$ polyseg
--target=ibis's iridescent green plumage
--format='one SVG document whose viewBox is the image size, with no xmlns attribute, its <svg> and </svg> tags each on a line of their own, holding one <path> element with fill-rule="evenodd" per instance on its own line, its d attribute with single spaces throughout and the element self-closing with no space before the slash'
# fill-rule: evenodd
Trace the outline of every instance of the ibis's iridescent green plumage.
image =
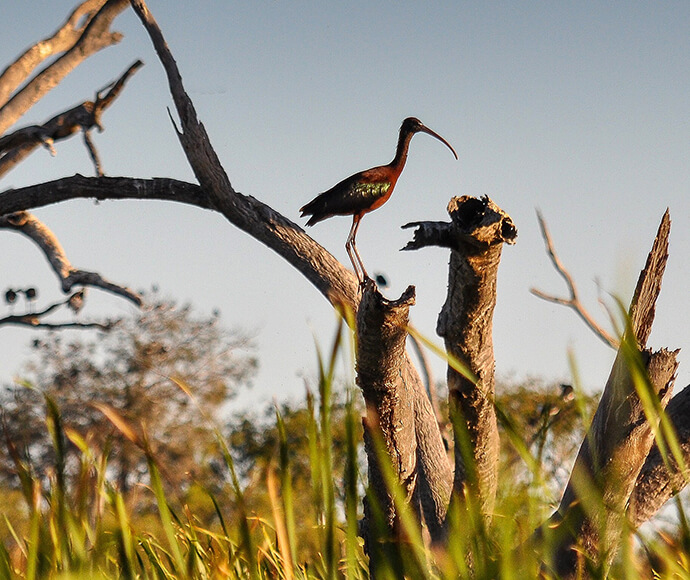
<svg viewBox="0 0 690 580">
<path fill-rule="evenodd" d="M 456 152 L 448 142 L 439 135 L 422 124 L 418 119 L 411 117 L 404 120 L 401 126 L 396 153 L 391 163 L 354 174 L 318 196 L 300 209 L 302 217 L 311 216 L 307 223 L 308 227 L 335 215 L 353 215 L 353 223 L 345 246 L 358 278 L 362 281 L 369 278 L 356 248 L 355 239 L 356 233 L 363 215 L 378 208 L 389 199 L 406 162 L 410 142 L 413 135 L 418 132 L 425 132 L 438 139 L 451 149 L 456 159 L 458 158 Z"/>
</svg>

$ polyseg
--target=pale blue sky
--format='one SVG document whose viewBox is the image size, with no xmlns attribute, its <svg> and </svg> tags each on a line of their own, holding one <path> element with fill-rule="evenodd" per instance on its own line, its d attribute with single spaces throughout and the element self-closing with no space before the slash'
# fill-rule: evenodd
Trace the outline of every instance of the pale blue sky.
<svg viewBox="0 0 690 580">
<path fill-rule="evenodd" d="M 565 289 L 545 255 L 535 216 L 535 207 L 544 212 L 561 256 L 577 280 L 586 305 L 605 322 L 597 301 L 597 278 L 605 292 L 630 294 L 665 208 L 670 206 L 672 221 L 671 254 L 650 345 L 681 349 L 678 387 L 690 383 L 688 288 L 690 284 L 690 2 L 607 2 L 400 2 L 174 1 L 150 0 L 149 5 L 175 54 L 186 86 L 235 187 L 299 222 L 298 207 L 345 176 L 392 159 L 401 120 L 413 114 L 452 143 L 461 158 L 456 162 L 442 144 L 422 134 L 413 140 L 407 166 L 389 203 L 363 220 L 357 243 L 369 272 L 385 272 L 392 284 L 385 294 L 396 298 L 409 283 L 418 287 L 412 322 L 435 341 L 435 320 L 445 297 L 447 251 L 398 252 L 411 235 L 398 227 L 409 221 L 445 219 L 445 207 L 451 195 L 489 195 L 512 216 L 519 230 L 518 244 L 504 249 L 494 336 L 498 374 L 569 380 L 567 350 L 573 348 L 586 386 L 599 389 L 606 380 L 613 354 L 569 310 L 542 302 L 527 292 L 532 285 L 559 294 Z M 157 283 L 162 290 L 207 312 L 218 306 L 226 324 L 256 331 L 262 365 L 255 389 L 245 401 L 302 393 L 302 378 L 315 372 L 314 339 L 330 342 L 335 318 L 326 301 L 290 266 L 215 214 L 172 204 L 80 201 L 36 211 L 56 232 L 74 264 L 139 289 Z M 117 18 L 115 28 L 126 33 L 123 42 L 86 63 L 29 114 L 25 122 L 38 122 L 89 97 L 139 57 L 146 63 L 103 119 L 107 131 L 95 137 L 107 175 L 193 177 L 166 116 L 170 100 L 161 67 L 138 20 L 129 11 Z M 74 2 L 6 2 L 0 10 L 0 67 L 59 25 Z M 54 277 L 32 244 L 13 233 L 2 233 L 1 286 L 37 285 L 45 299 L 59 296 Z M 1 189 L 93 170 L 80 138 L 58 144 L 58 157 L 39 151 L 0 183 Z M 0 378 L 7 380 L 17 371 L 33 333 L 25 329 L 0 329 Z M 343 246 L 351 221 L 346 218 L 334 218 L 308 231 L 347 265 Z M 130 308 L 124 301 L 91 291 L 90 308 L 117 314 Z M 436 374 L 441 379 L 444 365 L 435 363 Z"/>
</svg>

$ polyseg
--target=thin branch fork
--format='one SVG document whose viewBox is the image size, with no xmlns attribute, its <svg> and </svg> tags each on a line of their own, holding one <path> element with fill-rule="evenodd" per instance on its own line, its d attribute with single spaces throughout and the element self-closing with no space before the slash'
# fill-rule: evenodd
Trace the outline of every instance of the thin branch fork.
<svg viewBox="0 0 690 580">
<path fill-rule="evenodd" d="M 599 325 L 584 306 L 580 300 L 576 285 L 572 277 L 558 256 L 552 239 L 544 218 L 541 212 L 537 211 L 537 216 L 548 254 L 555 268 L 565 281 L 570 294 L 569 298 L 563 298 L 551 295 L 532 287 L 529 291 L 534 295 L 544 300 L 569 307 L 573 309 L 593 332 L 605 343 L 614 349 L 619 347 L 619 341 Z"/>
<path fill-rule="evenodd" d="M 35 242 L 43 252 L 60 281 L 63 292 L 68 293 L 76 286 L 86 286 L 97 287 L 128 299 L 137 305 L 141 305 L 142 301 L 138 294 L 125 287 L 106 280 L 98 273 L 78 269 L 73 267 L 59 241 L 52 231 L 46 225 L 33 215 L 27 212 L 18 212 L 7 215 L 0 216 L 0 229 L 8 229 L 20 233 Z"/>
<path fill-rule="evenodd" d="M 101 116 L 119 95 L 130 77 L 144 64 L 141 60 L 137 60 L 115 81 L 110 83 L 98 91 L 93 101 L 85 101 L 78 105 L 53 117 L 42 125 L 32 125 L 21 128 L 0 138 L 0 177 L 12 169 L 39 146 L 43 145 L 55 155 L 54 143 L 69 137 L 78 131 L 82 131 L 87 148 L 94 163 L 97 175 L 102 176 L 103 172 L 97 152 L 89 134 L 94 127 L 102 132 Z"/>
<path fill-rule="evenodd" d="M 668 210 L 664 215 L 645 266 L 640 275 L 629 313 L 629 327 L 624 336 L 596 412 L 580 450 L 559 507 L 550 520 L 551 531 L 557 538 L 554 563 L 560 578 L 580 578 L 584 571 L 583 553 L 603 569 L 609 565 L 619 545 L 623 519 L 633 491 L 639 484 L 641 473 L 654 443 L 654 432 L 660 418 L 644 405 L 639 388 L 648 389 L 646 396 L 657 399 L 655 409 L 664 409 L 670 401 L 678 363 L 678 351 L 661 350 L 653 352 L 646 348 L 667 259 L 670 227 Z M 592 509 L 594 501 L 601 509 Z"/>
<path fill-rule="evenodd" d="M 97 321 L 86 322 L 82 321 L 64 322 L 42 322 L 43 319 L 61 307 L 66 306 L 76 312 L 80 309 L 83 302 L 84 290 L 79 290 L 64 300 L 58 301 L 48 306 L 41 311 L 10 315 L 0 318 L 0 326 L 12 325 L 54 330 L 69 329 L 97 329 L 105 331 L 112 330 L 116 325 L 118 321 L 95 322 Z"/>
</svg>

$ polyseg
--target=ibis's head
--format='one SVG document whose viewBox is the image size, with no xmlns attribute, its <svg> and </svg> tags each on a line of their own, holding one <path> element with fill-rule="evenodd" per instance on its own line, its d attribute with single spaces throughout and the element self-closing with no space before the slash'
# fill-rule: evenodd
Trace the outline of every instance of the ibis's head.
<svg viewBox="0 0 690 580">
<path fill-rule="evenodd" d="M 458 159 L 458 155 L 450 144 L 445 139 L 435 132 L 427 127 L 418 119 L 414 117 L 408 117 L 402 123 L 400 131 L 401 134 L 413 134 L 419 132 L 424 132 L 436 138 L 446 145 L 452 152 L 456 159 Z"/>
</svg>

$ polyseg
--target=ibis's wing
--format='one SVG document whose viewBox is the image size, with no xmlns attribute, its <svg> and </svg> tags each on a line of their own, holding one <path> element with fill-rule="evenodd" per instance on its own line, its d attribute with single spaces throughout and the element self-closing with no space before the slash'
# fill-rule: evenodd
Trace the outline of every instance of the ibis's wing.
<svg viewBox="0 0 690 580">
<path fill-rule="evenodd" d="M 307 225 L 312 225 L 329 217 L 337 215 L 352 215 L 369 210 L 377 201 L 386 196 L 392 185 L 391 180 L 381 180 L 373 169 L 368 171 L 356 174 L 340 182 L 301 208 L 302 216 L 312 215 Z"/>
</svg>

